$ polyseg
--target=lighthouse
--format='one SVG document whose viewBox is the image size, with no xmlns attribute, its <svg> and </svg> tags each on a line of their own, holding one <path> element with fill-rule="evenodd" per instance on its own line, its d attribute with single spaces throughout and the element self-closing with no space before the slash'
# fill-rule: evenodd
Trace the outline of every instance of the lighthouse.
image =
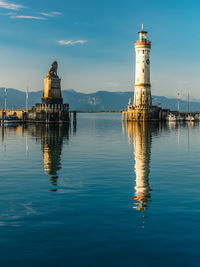
<svg viewBox="0 0 200 267">
<path fill-rule="evenodd" d="M 157 106 L 152 105 L 151 89 L 150 74 L 150 58 L 151 42 L 147 38 L 147 31 L 144 30 L 144 26 L 142 23 L 142 30 L 138 33 L 139 37 L 137 41 L 135 41 L 135 55 L 136 53 L 135 61 L 136 59 L 135 66 L 135 83 L 134 96 L 133 105 L 129 99 L 129 101 L 127 110 L 122 112 L 122 119 L 129 121 L 145 121 L 160 120 L 162 117 L 162 109 Z"/>
<path fill-rule="evenodd" d="M 135 43 L 136 62 L 135 67 L 135 81 L 134 102 L 134 106 L 135 108 L 144 109 L 149 109 L 152 105 L 151 93 L 150 74 L 150 56 L 151 42 L 147 40 L 147 33 L 144 29 L 143 23 L 142 25 L 142 29 L 139 33 L 139 38 Z"/>
</svg>

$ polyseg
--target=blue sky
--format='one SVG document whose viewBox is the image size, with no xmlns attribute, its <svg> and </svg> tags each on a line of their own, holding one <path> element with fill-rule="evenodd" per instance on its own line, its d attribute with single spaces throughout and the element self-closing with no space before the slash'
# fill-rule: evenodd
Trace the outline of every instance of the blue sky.
<svg viewBox="0 0 200 267">
<path fill-rule="evenodd" d="M 200 36 L 199 32 L 200 24 L 200 1 L 169 1 L 143 0 L 139 1 L 129 0 L 103 0 L 99 1 L 91 0 L 50 0 L 46 1 L 32 0 L 0 0 L 0 60 L 1 64 L 0 73 L 0 86 L 10 87 L 25 90 L 28 85 L 31 91 L 41 90 L 43 86 L 43 78 L 46 74 L 52 61 L 57 60 L 59 64 L 59 75 L 62 77 L 62 89 L 73 89 L 83 92 L 92 92 L 100 90 L 119 91 L 128 91 L 133 90 L 135 61 L 134 42 L 137 38 L 137 33 L 143 22 L 148 33 L 148 39 L 152 40 L 151 61 L 151 71 L 152 93 L 157 95 L 176 96 L 178 89 L 183 97 L 189 91 L 192 96 L 200 98 L 200 76 L 199 72 L 200 56 Z"/>
</svg>

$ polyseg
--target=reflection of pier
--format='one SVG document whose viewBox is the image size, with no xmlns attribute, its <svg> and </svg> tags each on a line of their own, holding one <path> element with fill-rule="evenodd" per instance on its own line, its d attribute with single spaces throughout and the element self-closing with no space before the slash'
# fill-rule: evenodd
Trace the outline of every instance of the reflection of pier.
<svg viewBox="0 0 200 267">
<path fill-rule="evenodd" d="M 50 181 L 53 186 L 57 186 L 58 174 L 59 170 L 61 170 L 61 159 L 62 149 L 64 141 L 68 141 L 69 139 L 70 125 L 68 124 L 38 124 L 30 124 L 20 125 L 1 127 L 2 142 L 6 147 L 6 136 L 11 134 L 13 135 L 24 136 L 26 139 L 26 153 L 28 150 L 28 142 L 27 137 L 28 135 L 34 137 L 37 141 L 41 141 L 41 149 L 43 153 L 44 172 L 50 176 Z M 73 134 L 75 134 L 76 129 L 74 124 Z M 50 191 L 57 191 L 56 187 Z"/>
<path fill-rule="evenodd" d="M 135 186 L 134 203 L 133 207 L 140 211 L 145 211 L 148 206 L 148 202 L 150 201 L 151 197 L 150 193 L 151 191 L 149 180 L 150 168 L 151 153 L 152 133 L 158 130 L 158 125 L 145 123 L 146 122 L 127 122 L 127 133 L 130 144 L 133 141 L 134 148 L 135 166 L 136 183 Z"/>
<path fill-rule="evenodd" d="M 52 185 L 57 186 L 58 172 L 61 168 L 61 155 L 62 153 L 63 139 L 69 140 L 69 124 L 50 124 L 46 125 L 42 124 L 37 125 L 32 125 L 28 127 L 28 131 L 31 131 L 31 135 L 40 138 L 41 140 L 43 154 L 44 166 L 44 170 L 46 174 L 50 175 L 50 180 L 52 184 Z"/>
</svg>

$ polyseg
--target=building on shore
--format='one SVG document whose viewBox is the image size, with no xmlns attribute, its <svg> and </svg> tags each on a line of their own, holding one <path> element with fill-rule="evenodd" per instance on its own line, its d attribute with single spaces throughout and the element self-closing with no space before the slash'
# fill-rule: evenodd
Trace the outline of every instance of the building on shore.
<svg viewBox="0 0 200 267">
<path fill-rule="evenodd" d="M 151 87 L 150 78 L 150 58 L 151 42 L 147 40 L 147 33 L 144 28 L 142 24 L 142 29 L 139 33 L 139 39 L 135 43 L 136 62 L 135 67 L 135 82 L 134 99 L 132 104 L 130 98 L 127 110 L 123 112 L 123 119 L 129 121 L 142 121 L 161 120 L 163 116 L 161 107 L 155 106 L 152 105 Z"/>
<path fill-rule="evenodd" d="M 41 122 L 45 123 L 58 122 L 64 123 L 65 122 L 69 122 L 70 120 L 69 104 L 63 104 L 63 101 L 61 89 L 61 80 L 57 74 L 58 64 L 55 60 L 51 65 L 47 75 L 44 79 L 44 90 L 43 92 L 42 103 L 37 104 L 30 109 L 24 114 L 25 116 L 25 121 L 30 122 Z"/>
</svg>

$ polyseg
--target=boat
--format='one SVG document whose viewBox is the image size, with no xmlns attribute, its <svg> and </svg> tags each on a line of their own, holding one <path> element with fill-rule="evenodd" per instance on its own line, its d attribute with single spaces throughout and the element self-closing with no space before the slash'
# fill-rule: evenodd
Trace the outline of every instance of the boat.
<svg viewBox="0 0 200 267">
<path fill-rule="evenodd" d="M 176 118 L 177 121 L 183 121 L 185 119 L 180 115 L 179 114 Z"/>
<path fill-rule="evenodd" d="M 200 121 L 200 114 L 196 114 L 195 116 L 195 120 Z"/>
<path fill-rule="evenodd" d="M 175 115 L 171 113 L 167 116 L 167 121 L 171 122 L 175 122 L 177 120 Z"/>
<path fill-rule="evenodd" d="M 185 118 L 185 121 L 195 121 L 195 118 L 191 115 L 188 114 Z"/>
<path fill-rule="evenodd" d="M 193 117 L 190 113 L 189 115 L 190 105 L 189 92 L 188 94 L 188 114 L 185 118 L 185 121 L 195 121 L 194 115 Z"/>
<path fill-rule="evenodd" d="M 4 125 L 10 124 L 8 125 L 13 124 L 21 123 L 23 121 L 20 119 L 15 115 L 8 115 L 10 116 L 6 116 L 4 119 L 4 122 L 2 119 L 1 122 L 2 123 L 6 124 Z"/>
</svg>

